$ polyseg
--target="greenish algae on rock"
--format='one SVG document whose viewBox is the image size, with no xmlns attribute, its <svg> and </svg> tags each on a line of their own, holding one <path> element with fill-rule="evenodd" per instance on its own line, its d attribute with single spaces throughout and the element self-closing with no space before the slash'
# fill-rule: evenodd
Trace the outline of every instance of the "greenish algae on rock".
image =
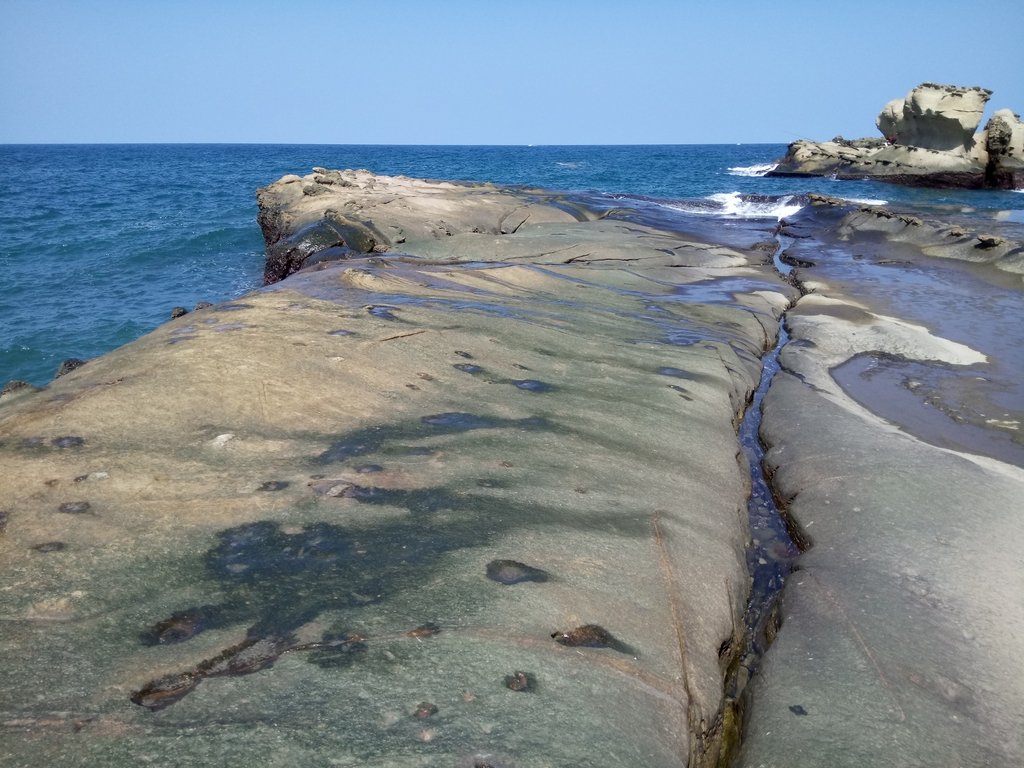
<svg viewBox="0 0 1024 768">
<path fill-rule="evenodd" d="M 986 766 L 1024 764 L 1024 683 L 1017 672 L 1024 647 L 1024 527 L 1024 462 L 1020 461 L 1019 428 L 1024 412 L 1021 395 L 1020 318 L 1024 295 L 1016 275 L 1019 243 L 1004 250 L 1005 263 L 977 265 L 973 245 L 934 254 L 934 227 L 919 221 L 920 237 L 914 239 L 901 227 L 884 239 L 853 205 L 842 212 L 819 200 L 816 226 L 797 222 L 791 256 L 813 266 L 797 270 L 809 292 L 785 316 L 792 340 L 782 351 L 782 368 L 766 398 L 762 430 L 777 491 L 789 501 L 788 512 L 813 542 L 786 585 L 782 602 L 782 626 L 753 686 L 747 733 L 738 763 L 742 768 Z M 912 365 L 913 378 L 885 379 L 856 398 L 845 386 L 851 378 L 837 375 L 860 358 L 878 369 Z M 941 399 L 929 391 L 932 378 L 946 382 Z M 841 216 L 842 225 L 823 227 L 821 217 Z M 971 420 L 969 414 L 980 406 L 990 419 Z M 988 432 L 985 444 L 975 433 Z"/>
<path fill-rule="evenodd" d="M 0 404 L 1 493 L 7 525 L 0 539 L 0 701 L 0 758 L 16 765 L 264 764 L 399 765 L 710 765 L 716 762 L 725 660 L 717 653 L 740 632 L 749 579 L 744 562 L 747 482 L 733 429 L 793 289 L 775 276 L 753 244 L 766 237 L 753 226 L 728 244 L 709 244 L 574 201 L 494 189 L 320 172 L 335 183 L 288 179 L 278 185 L 325 207 L 291 220 L 287 200 L 272 213 L 284 237 L 331 211 L 352 211 L 380 192 L 377 208 L 338 225 L 339 251 L 393 251 L 352 261 L 321 261 L 271 288 L 184 316 L 34 392 Z M 487 576 L 495 560 L 513 561 L 546 573 L 547 579 L 507 584 Z M 616 642 L 578 646 L 556 642 L 559 634 L 597 625 Z M 505 679 L 525 669 L 531 690 L 512 691 Z M 83 514 L 61 514 L 61 505 L 85 502 Z M 260 196 L 269 216 L 273 186 Z"/>
</svg>

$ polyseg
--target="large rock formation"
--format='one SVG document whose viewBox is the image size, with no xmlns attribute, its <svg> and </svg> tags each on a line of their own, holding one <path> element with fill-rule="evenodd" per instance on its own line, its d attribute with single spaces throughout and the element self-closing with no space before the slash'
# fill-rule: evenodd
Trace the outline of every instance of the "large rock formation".
<svg viewBox="0 0 1024 768">
<path fill-rule="evenodd" d="M 351 260 L 286 262 L 306 269 L 265 290 L 173 320 L 146 337 L 70 373 L 40 392 L 13 392 L 0 404 L 2 645 L 0 672 L 0 762 L 18 766 L 135 765 L 144 760 L 176 765 L 713 766 L 737 730 L 724 679 L 742 666 L 743 613 L 750 582 L 745 560 L 748 481 L 734 426 L 760 373 L 759 357 L 796 290 L 775 275 L 759 247 L 775 222 L 722 230 L 718 243 L 677 231 L 666 209 L 619 209 L 556 195 L 346 173 L 284 179 L 259 194 L 269 238 L 300 243 L 296 234 L 329 219 L 336 230 L 322 242 Z"/>
<path fill-rule="evenodd" d="M 981 121 L 991 90 L 924 84 L 915 88 L 903 99 L 896 99 L 888 103 L 876 119 L 876 126 L 883 136 L 894 143 L 939 151 L 968 151 L 972 148 L 974 135 Z"/>
<path fill-rule="evenodd" d="M 871 178 L 891 182 L 923 186 L 1014 189 L 1024 186 L 1024 129 L 1018 116 L 1008 110 L 997 111 L 983 131 L 977 132 L 991 91 L 976 87 L 970 88 L 926 83 L 914 88 L 905 98 L 888 102 L 875 121 L 884 139 L 846 140 L 840 137 L 827 142 L 800 140 L 790 145 L 786 155 L 769 174 L 777 176 L 832 176 L 843 179 Z"/>
<path fill-rule="evenodd" d="M 708 767 L 795 768 L 1024 765 L 1024 682 L 1019 674 L 1024 540 L 1018 512 L 1024 492 L 1021 247 L 1010 239 L 819 197 L 781 226 L 796 280 L 782 279 L 768 263 L 776 222 L 722 222 L 634 201 L 319 171 L 283 179 L 259 192 L 272 286 L 225 304 L 199 309 L 36 390 L 16 386 L 0 398 L 0 763 L 20 766 L 251 765 Z M 789 333 L 761 426 L 776 487 L 812 547 L 787 582 L 779 633 L 753 683 L 747 735 L 739 748 L 742 686 L 753 668 L 743 613 L 750 590 L 746 469 L 735 428 L 786 310 Z"/>
</svg>

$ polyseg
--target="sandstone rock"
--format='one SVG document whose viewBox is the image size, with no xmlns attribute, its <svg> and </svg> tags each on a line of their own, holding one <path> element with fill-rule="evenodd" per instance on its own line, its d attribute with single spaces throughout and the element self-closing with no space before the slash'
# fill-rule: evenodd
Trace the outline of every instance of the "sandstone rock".
<svg viewBox="0 0 1024 768">
<path fill-rule="evenodd" d="M 889 102 L 878 116 L 876 125 L 887 141 L 872 139 L 849 140 L 839 137 L 827 142 L 799 140 L 790 144 L 786 155 L 768 175 L 777 176 L 830 176 L 840 179 L 858 179 L 869 178 L 908 185 L 958 188 L 1015 188 L 1022 184 L 1020 150 L 1011 148 L 1018 146 L 1024 133 L 1014 128 L 1020 121 L 1008 110 L 1000 110 L 989 122 L 989 129 L 975 134 L 991 92 L 982 88 L 924 84 L 915 88 L 903 99 Z"/>
<path fill-rule="evenodd" d="M 968 151 L 973 144 L 974 135 L 981 121 L 985 106 L 992 92 L 981 88 L 965 88 L 927 83 L 912 89 L 903 100 L 896 99 L 886 105 L 876 119 L 876 126 L 883 136 L 894 143 L 941 151 Z"/>
<path fill-rule="evenodd" d="M 984 145 L 988 158 L 986 169 L 986 176 L 989 186 L 1004 188 L 1024 188 L 1024 125 L 1019 116 L 1008 109 L 1001 109 L 994 114 L 987 124 L 984 133 Z"/>
<path fill-rule="evenodd" d="M 0 543 L 0 600 L 5 623 L 0 685 L 7 725 L 2 754 L 18 765 L 129 764 L 143 756 L 173 764 L 261 764 L 271 752 L 290 763 L 713 766 L 723 741 L 726 670 L 736 662 L 750 578 L 746 566 L 748 479 L 733 426 L 760 374 L 759 356 L 796 291 L 764 264 L 765 222 L 713 229 L 721 238 L 681 232 L 641 210 L 545 193 L 318 171 L 333 182 L 311 197 L 292 179 L 260 191 L 270 246 L 322 221 L 357 258 L 301 271 L 232 305 L 232 333 L 202 323 L 185 337 L 173 322 L 35 393 L 0 407 L 0 496 L 11 521 Z M 562 646 L 551 632 L 604 627 L 605 642 Z M 529 696 L 508 690 L 502 678 L 515 669 L 540 682 Z M 410 712 L 424 701 L 438 703 L 429 734 Z M 73 451 L 48 448 L 50 439 L 74 433 L 86 441 Z M 512 562 L 519 573 L 495 582 L 487 570 L 494 561 Z M 82 586 L 89 591 L 60 611 L 40 610 Z M 57 514 L 60 505 L 81 499 L 98 514 Z M 100 467 L 110 475 L 104 482 L 69 484 Z M 453 366 L 470 358 L 483 372 L 471 376 Z M 373 253 L 404 238 L 402 253 Z M 44 556 L 38 546 L 59 541 L 67 545 Z"/>
</svg>

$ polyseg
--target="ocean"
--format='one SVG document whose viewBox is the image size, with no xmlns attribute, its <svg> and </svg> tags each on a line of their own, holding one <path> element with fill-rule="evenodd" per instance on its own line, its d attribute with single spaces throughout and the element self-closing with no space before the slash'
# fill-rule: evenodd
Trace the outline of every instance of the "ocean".
<svg viewBox="0 0 1024 768">
<path fill-rule="evenodd" d="M 763 177 L 763 173 L 785 152 L 785 145 L 547 146 L 404 146 L 224 145 L 0 145 L 0 385 L 15 378 L 42 386 L 51 380 L 63 359 L 95 357 L 139 337 L 169 319 L 173 307 L 223 301 L 262 287 L 263 241 L 256 219 L 255 190 L 289 173 L 306 174 L 314 167 L 363 168 L 382 174 L 520 185 L 652 199 L 684 216 L 780 218 L 799 209 L 803 193 L 813 192 L 897 207 L 936 217 L 967 217 L 983 220 L 987 228 L 1019 237 L 1024 231 L 1024 195 L 1019 192 L 922 190 L 871 182 Z"/>
</svg>

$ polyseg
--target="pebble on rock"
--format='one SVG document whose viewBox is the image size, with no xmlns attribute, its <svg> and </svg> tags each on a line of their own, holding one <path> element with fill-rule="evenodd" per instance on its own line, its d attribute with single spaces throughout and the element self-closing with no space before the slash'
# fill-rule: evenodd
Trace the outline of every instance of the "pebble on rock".
<svg viewBox="0 0 1024 768">
<path fill-rule="evenodd" d="M 420 719 L 425 719 L 431 717 L 439 711 L 438 707 L 434 704 L 430 702 L 421 702 L 413 712 L 413 717 Z"/>
<path fill-rule="evenodd" d="M 516 692 L 527 692 L 533 689 L 533 682 L 529 675 L 525 672 L 516 670 L 512 675 L 505 676 L 505 686 L 509 689 Z"/>
<path fill-rule="evenodd" d="M 262 483 L 259 487 L 258 491 L 269 492 L 273 492 L 283 490 L 289 486 L 289 482 L 278 480 L 272 480 Z"/>
<path fill-rule="evenodd" d="M 608 648 L 619 648 L 622 644 L 600 625 L 589 624 L 578 627 L 567 632 L 556 631 L 550 636 L 560 644 L 571 647 Z"/>
<path fill-rule="evenodd" d="M 487 564 L 486 574 L 489 579 L 505 585 L 511 585 L 526 581 L 545 582 L 550 578 L 550 574 L 543 570 L 514 560 L 502 559 L 496 559 Z"/>
</svg>

